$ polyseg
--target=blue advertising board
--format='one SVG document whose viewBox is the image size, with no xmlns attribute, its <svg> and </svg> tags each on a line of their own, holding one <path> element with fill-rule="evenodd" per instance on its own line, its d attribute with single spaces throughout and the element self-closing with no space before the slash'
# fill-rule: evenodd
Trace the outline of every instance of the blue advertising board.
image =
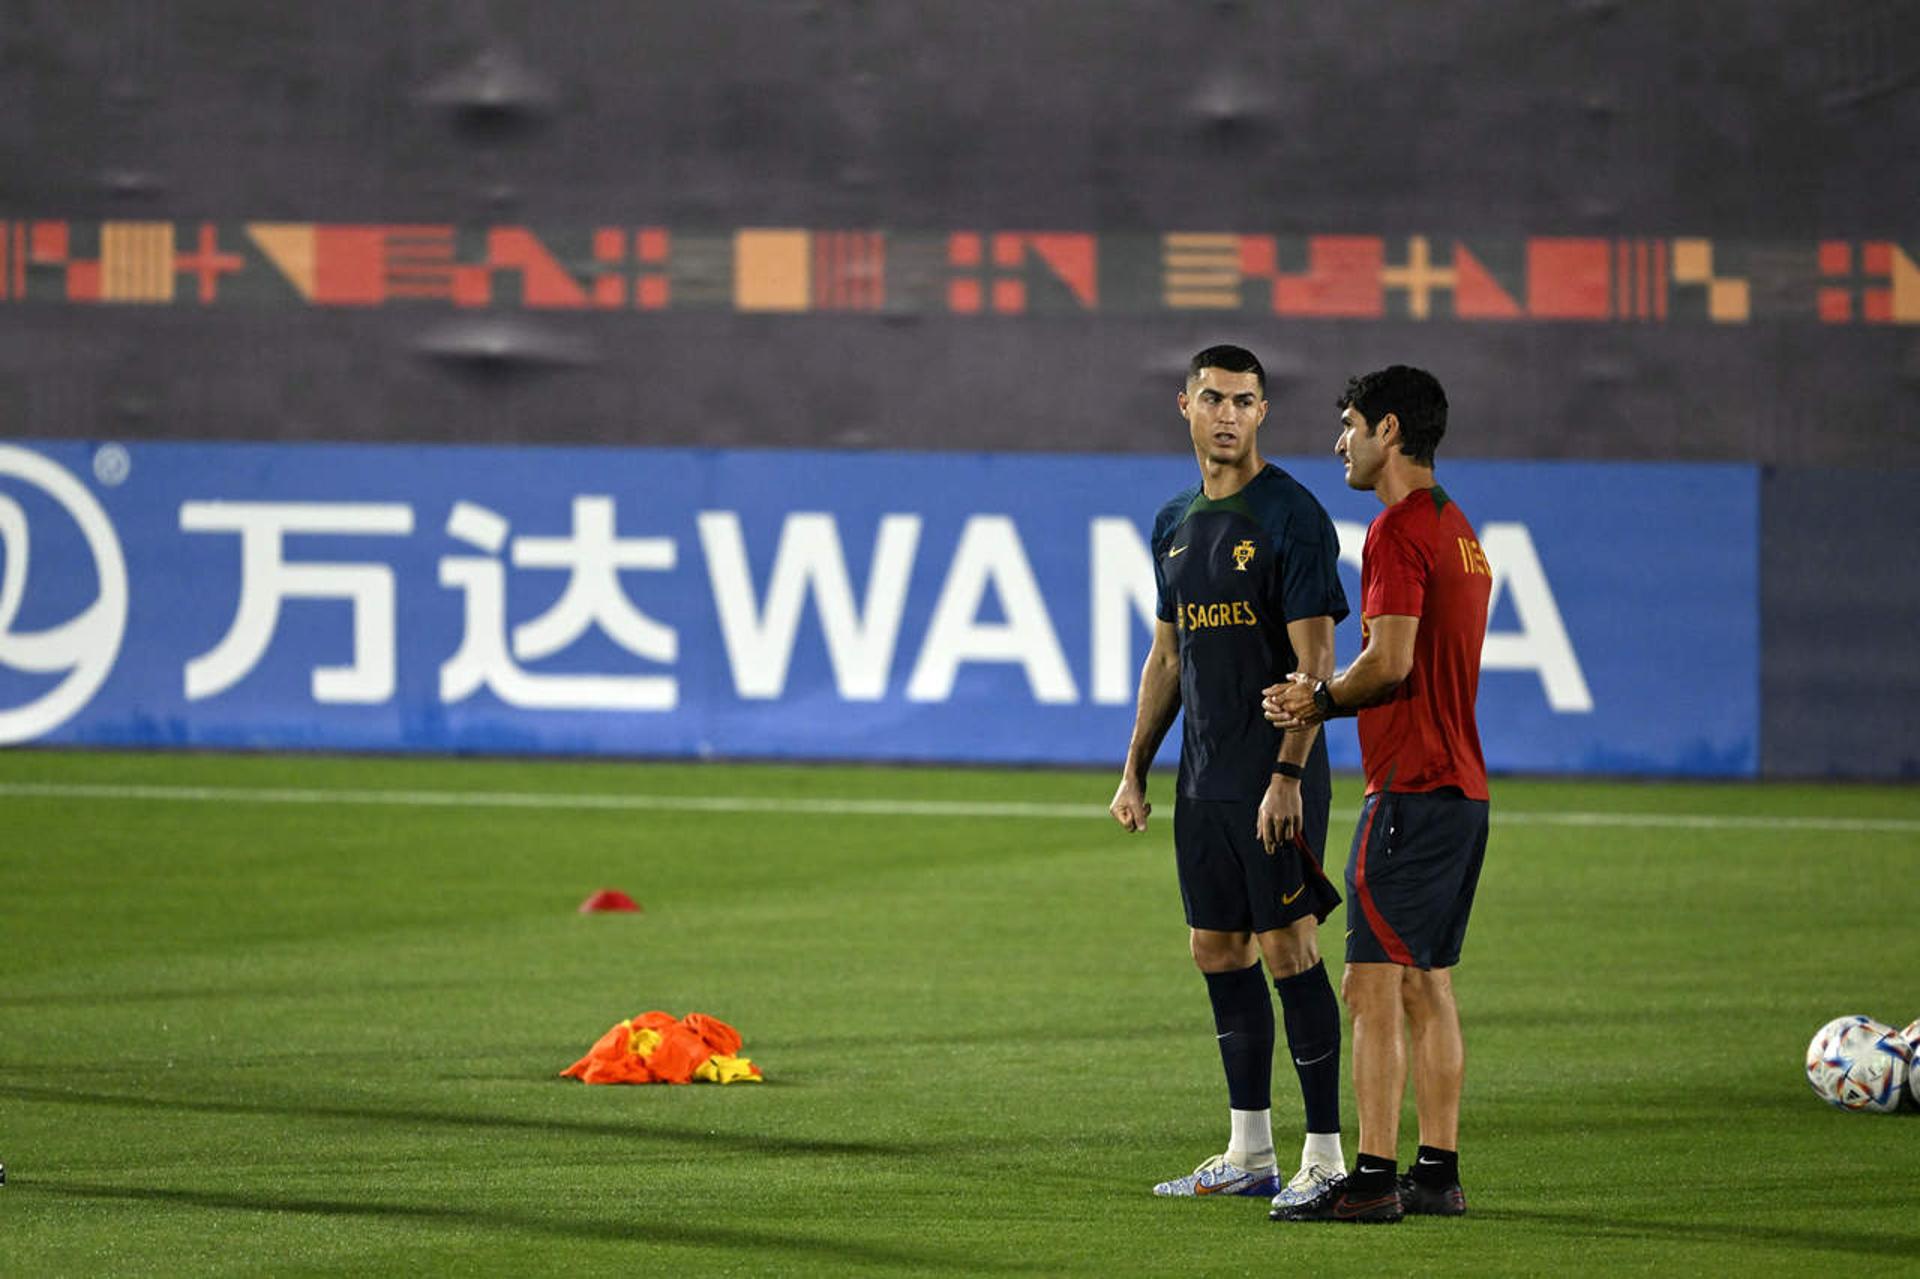
<svg viewBox="0 0 1920 1279">
<path fill-rule="evenodd" d="M 1154 607 L 1146 527 L 1159 503 L 1194 480 L 1191 458 L 797 451 L 0 442 L 0 743 L 1113 764 L 1123 755 Z M 1478 718 L 1493 770 L 1751 776 L 1758 766 L 1758 479 L 1750 466 L 1442 461 L 1440 477 L 1477 526 L 1496 575 Z M 1376 500 L 1346 490 L 1332 457 L 1277 459 L 1322 498 L 1340 529 L 1348 595 L 1357 604 L 1359 551 Z M 1351 722 L 1329 734 L 1335 766 L 1358 765 Z M 1358 651 L 1357 617 L 1337 634 L 1342 665 Z"/>
</svg>

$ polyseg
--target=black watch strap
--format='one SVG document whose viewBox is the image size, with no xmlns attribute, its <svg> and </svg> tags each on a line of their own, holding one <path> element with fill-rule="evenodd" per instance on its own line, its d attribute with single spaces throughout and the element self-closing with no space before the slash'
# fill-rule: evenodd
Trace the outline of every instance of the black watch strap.
<svg viewBox="0 0 1920 1279">
<path fill-rule="evenodd" d="M 1277 760 L 1273 766 L 1273 773 L 1285 777 L 1296 780 L 1303 780 L 1305 771 L 1303 765 L 1283 760 Z"/>
<path fill-rule="evenodd" d="M 1333 700 L 1327 680 L 1320 680 L 1315 686 L 1313 697 L 1314 704 L 1324 718 L 1330 718 L 1340 709 Z"/>
</svg>

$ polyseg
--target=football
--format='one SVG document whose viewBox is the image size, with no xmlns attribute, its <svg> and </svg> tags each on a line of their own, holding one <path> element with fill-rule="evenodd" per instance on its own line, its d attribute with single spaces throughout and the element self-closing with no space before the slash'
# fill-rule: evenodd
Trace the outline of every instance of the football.
<svg viewBox="0 0 1920 1279">
<path fill-rule="evenodd" d="M 1903 1033 L 1862 1014 L 1833 1019 L 1816 1032 L 1807 1050 L 1806 1073 L 1815 1093 L 1834 1106 L 1851 1111 L 1888 1112 L 1898 1108 L 1908 1088 L 1911 1051 Z"/>
<path fill-rule="evenodd" d="M 1900 1036 L 1907 1046 L 1909 1062 L 1908 1084 L 1912 1103 L 1920 1108 L 1920 1018 L 1916 1018 L 1900 1032 Z"/>
</svg>

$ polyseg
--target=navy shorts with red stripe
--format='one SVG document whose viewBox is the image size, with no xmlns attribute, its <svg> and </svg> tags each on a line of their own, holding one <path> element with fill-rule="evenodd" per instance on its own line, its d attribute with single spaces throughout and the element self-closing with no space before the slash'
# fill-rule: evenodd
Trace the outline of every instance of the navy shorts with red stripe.
<svg viewBox="0 0 1920 1279">
<path fill-rule="evenodd" d="M 1257 836 L 1259 801 L 1208 801 L 1179 796 L 1176 801 L 1174 832 L 1179 884 L 1189 927 L 1204 930 L 1259 933 L 1286 927 L 1310 915 L 1321 922 L 1342 903 L 1340 894 L 1323 870 L 1320 857 L 1329 824 L 1330 793 L 1303 791 L 1303 836 L 1268 854 Z"/>
<path fill-rule="evenodd" d="M 1346 957 L 1348 962 L 1391 963 L 1424 969 L 1452 968 L 1459 960 L 1487 844 L 1489 803 L 1468 799 L 1454 786 L 1428 793 L 1377 792 L 1365 797 L 1345 874 L 1351 908 Z"/>
</svg>

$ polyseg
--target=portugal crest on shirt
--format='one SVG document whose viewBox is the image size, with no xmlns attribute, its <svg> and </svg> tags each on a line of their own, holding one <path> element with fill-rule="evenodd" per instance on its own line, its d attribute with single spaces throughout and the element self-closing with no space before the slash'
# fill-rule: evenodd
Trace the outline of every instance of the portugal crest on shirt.
<svg viewBox="0 0 1920 1279">
<path fill-rule="evenodd" d="M 1250 539 L 1241 541 L 1233 547 L 1232 554 L 1236 571 L 1245 572 L 1247 564 L 1251 561 L 1255 553 L 1255 543 Z"/>
</svg>

